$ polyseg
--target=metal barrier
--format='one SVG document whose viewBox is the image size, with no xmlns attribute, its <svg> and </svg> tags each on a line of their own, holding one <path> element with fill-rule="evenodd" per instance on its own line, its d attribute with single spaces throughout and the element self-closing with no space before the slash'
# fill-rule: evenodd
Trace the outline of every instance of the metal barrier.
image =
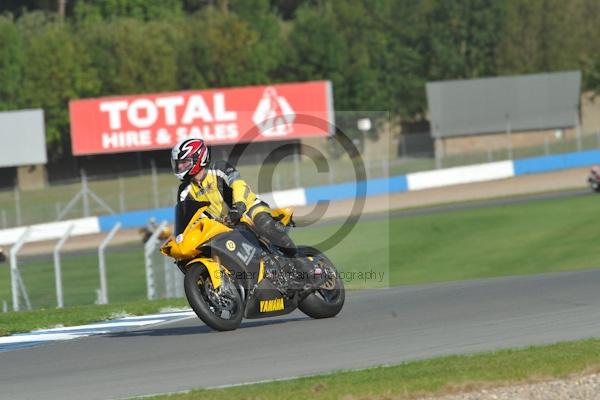
<svg viewBox="0 0 600 400">
<path fill-rule="evenodd" d="M 58 242 L 54 249 L 53 254 L 54 262 L 55 280 L 57 303 L 57 308 L 64 308 L 64 299 L 62 283 L 62 272 L 60 256 L 60 251 L 70 236 L 72 232 L 76 225 L 70 225 L 65 232 L 62 238 Z"/>
<path fill-rule="evenodd" d="M 100 245 L 98 251 L 99 265 L 100 283 L 100 287 L 98 295 L 97 304 L 108 304 L 108 294 L 106 272 L 105 249 L 108 244 L 113 238 L 122 225 L 119 221 L 112 229 Z"/>
<path fill-rule="evenodd" d="M 115 222 L 110 232 L 106 232 L 102 238 L 94 237 L 84 238 L 86 242 L 71 240 L 78 232 L 77 224 L 65 224 L 57 229 L 56 240 L 50 246 L 38 242 L 38 237 L 44 233 L 33 226 L 23 228 L 17 242 L 7 250 L 7 262 L 8 266 L 1 282 L 8 295 L 5 304 L 0 298 L 0 312 L 10 309 L 16 311 L 44 308 L 63 307 L 78 305 L 105 304 L 116 301 L 137 301 L 146 298 L 146 283 L 144 277 L 144 252 L 142 244 L 138 241 L 128 241 L 116 240 L 123 225 Z M 154 262 L 155 268 L 160 268 L 160 280 L 164 278 L 163 269 L 167 266 L 170 273 L 178 269 L 165 263 L 161 256 L 159 262 Z M 173 296 L 175 280 L 169 275 L 169 296 Z M 158 297 L 165 297 L 161 286 Z M 130 238 L 128 233 L 123 238 Z"/>
<path fill-rule="evenodd" d="M 30 233 L 30 229 L 28 226 L 16 243 L 11 247 L 10 252 L 11 287 L 12 292 L 13 310 L 16 311 L 20 311 L 20 294 L 22 294 L 24 298 L 27 309 L 31 311 L 31 305 L 26 287 L 21 277 L 17 261 L 17 254 L 25 243 Z"/>
</svg>

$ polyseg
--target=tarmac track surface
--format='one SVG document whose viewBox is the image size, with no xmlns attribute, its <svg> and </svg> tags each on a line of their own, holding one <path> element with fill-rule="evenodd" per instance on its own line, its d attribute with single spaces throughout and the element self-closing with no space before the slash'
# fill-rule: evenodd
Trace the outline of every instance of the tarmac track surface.
<svg viewBox="0 0 600 400">
<path fill-rule="evenodd" d="M 285 378 L 341 369 L 360 368 L 448 354 L 474 352 L 599 336 L 600 327 L 600 270 L 582 271 L 404 287 L 348 293 L 346 306 L 337 318 L 311 321 L 298 311 L 287 316 L 265 320 L 246 320 L 240 330 L 222 333 L 211 331 L 197 319 L 193 318 L 118 334 L 91 337 L 37 347 L 0 353 L 0 399 L 109 399 Z"/>
</svg>

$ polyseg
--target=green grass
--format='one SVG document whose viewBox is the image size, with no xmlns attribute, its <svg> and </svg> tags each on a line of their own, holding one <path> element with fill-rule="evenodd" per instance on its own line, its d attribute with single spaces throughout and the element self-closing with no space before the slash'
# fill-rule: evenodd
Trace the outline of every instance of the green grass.
<svg viewBox="0 0 600 400">
<path fill-rule="evenodd" d="M 471 390 L 510 383 L 537 381 L 545 379 L 566 377 L 571 374 L 600 371 L 600 339 L 592 339 L 516 350 L 505 350 L 489 353 L 445 357 L 407 363 L 395 366 L 374 368 L 360 371 L 352 371 L 267 383 L 248 385 L 223 389 L 197 390 L 184 394 L 151 397 L 154 399 L 186 400 L 207 399 L 222 400 L 235 399 L 259 399 L 263 400 L 280 399 L 285 392 L 285 399 L 315 399 L 319 400 L 340 399 L 404 399 L 419 396 L 451 393 L 463 390 Z"/>
<path fill-rule="evenodd" d="M 343 274 L 347 288 L 354 289 L 428 283 L 593 268 L 600 267 L 600 256 L 597 251 L 597 230 L 592 218 L 600 209 L 597 195 L 449 212 L 431 215 L 394 218 L 363 219 L 340 243 L 325 251 Z M 128 247 L 109 248 L 107 259 L 108 269 L 108 293 L 110 302 L 142 301 L 146 295 L 145 279 L 141 244 Z M 63 283 L 66 306 L 93 304 L 99 284 L 97 253 L 63 256 Z M 50 257 L 44 259 L 20 260 L 20 267 L 34 307 L 44 307 L 50 315 L 56 304 L 52 261 Z M 340 228 L 339 223 L 318 227 L 297 229 L 293 235 L 297 243 L 314 244 L 330 236 Z M 5 300 L 10 304 L 10 288 L 9 271 L 5 263 L 0 269 L 0 301 Z"/>
<path fill-rule="evenodd" d="M 96 321 L 106 320 L 117 315 L 127 314 L 132 315 L 145 315 L 159 312 L 161 309 L 174 307 L 179 308 L 188 306 L 186 301 L 182 299 L 163 299 L 165 300 L 147 301 L 141 301 L 122 303 L 115 303 L 107 305 L 89 305 L 65 307 L 64 309 L 43 309 L 28 311 L 0 313 L 0 336 L 8 335 L 13 333 L 22 332 L 26 332 L 36 329 L 52 328 L 58 325 L 71 326 L 83 324 Z"/>
<path fill-rule="evenodd" d="M 538 273 L 596 267 L 600 266 L 600 259 L 595 245 L 597 229 L 589 218 L 600 210 L 597 197 L 588 197 L 497 207 L 402 219 L 391 227 L 391 262 L 394 266 L 392 284 L 418 283 Z"/>
</svg>

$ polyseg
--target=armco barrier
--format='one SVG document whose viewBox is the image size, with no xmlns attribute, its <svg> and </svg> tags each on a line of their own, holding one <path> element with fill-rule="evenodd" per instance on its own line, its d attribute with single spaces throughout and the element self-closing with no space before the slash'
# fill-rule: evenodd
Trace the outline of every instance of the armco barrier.
<svg viewBox="0 0 600 400">
<path fill-rule="evenodd" d="M 498 162 L 458 167 L 408 174 L 407 178 L 409 191 L 420 190 L 446 186 L 486 181 L 514 177 L 513 161 Z"/>
<path fill-rule="evenodd" d="M 517 160 L 513 161 L 514 167 L 514 171 L 516 176 L 528 174 L 541 173 L 573 168 L 584 167 L 600 162 L 600 150 L 590 150 L 574 153 L 567 153 L 551 156 L 546 156 Z"/>
<path fill-rule="evenodd" d="M 512 161 L 506 161 L 420 172 L 386 178 L 373 179 L 361 182 L 353 182 L 317 187 L 301 188 L 264 194 L 260 196 L 270 204 L 281 207 L 314 204 L 320 201 L 334 201 L 354 198 L 358 194 L 364 193 L 368 196 L 409 191 L 507 178 L 520 175 L 540 173 L 587 166 L 600 162 L 600 149 L 581 152 L 531 158 Z M 172 223 L 174 218 L 174 208 L 168 207 L 154 210 L 142 210 L 128 213 L 35 225 L 33 227 L 31 241 L 54 239 L 60 238 L 69 225 L 75 224 L 73 235 L 78 235 L 108 231 L 119 221 L 124 229 L 144 226 L 151 217 L 159 221 L 165 220 Z M 0 230 L 0 245 L 11 244 L 21 235 L 25 227 Z"/>
<path fill-rule="evenodd" d="M 60 239 L 71 226 L 73 227 L 72 235 L 81 235 L 99 233 L 100 229 L 97 217 L 85 218 L 34 225 L 30 226 L 30 234 L 27 241 L 38 241 Z M 8 229 L 0 230 L 0 245 L 7 245 L 15 243 L 27 227 L 17 227 Z"/>
<path fill-rule="evenodd" d="M 138 228 L 146 225 L 149 219 L 154 218 L 159 223 L 164 220 L 172 223 L 174 219 L 174 211 L 173 207 L 166 207 L 166 208 L 142 210 L 126 213 L 103 216 L 98 217 L 100 227 L 101 231 L 110 231 L 116 223 L 120 222 L 122 229 Z"/>
<path fill-rule="evenodd" d="M 335 201 L 353 198 L 365 192 L 365 196 L 372 196 L 389 193 L 400 192 L 404 192 L 408 190 L 407 176 L 394 176 L 394 177 L 374 179 L 360 182 L 353 182 L 317 187 L 304 188 L 305 194 L 306 204 L 314 204 L 323 200 Z"/>
</svg>

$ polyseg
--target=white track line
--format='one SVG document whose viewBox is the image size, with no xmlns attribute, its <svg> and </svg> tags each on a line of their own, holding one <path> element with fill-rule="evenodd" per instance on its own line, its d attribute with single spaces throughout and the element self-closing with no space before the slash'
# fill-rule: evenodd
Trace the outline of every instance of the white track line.
<svg viewBox="0 0 600 400">
<path fill-rule="evenodd" d="M 126 317 L 99 323 L 85 325 L 53 328 L 33 331 L 28 333 L 18 334 L 5 337 L 0 337 L 0 352 L 38 345 L 49 342 L 70 340 L 88 336 L 112 333 L 124 332 L 134 328 L 186 319 L 196 315 L 192 311 L 184 310 L 185 311 L 163 313 L 150 315 Z"/>
</svg>

